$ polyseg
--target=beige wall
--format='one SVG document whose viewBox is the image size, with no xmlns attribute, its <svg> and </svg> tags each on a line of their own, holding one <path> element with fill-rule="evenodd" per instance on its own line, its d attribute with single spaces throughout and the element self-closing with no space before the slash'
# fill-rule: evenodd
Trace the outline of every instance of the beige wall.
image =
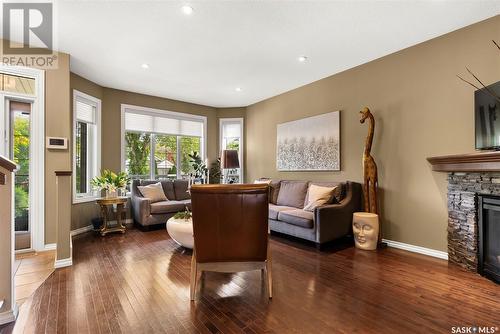
<svg viewBox="0 0 500 334">
<path fill-rule="evenodd" d="M 447 223 L 446 174 L 432 172 L 426 160 L 428 156 L 470 152 L 474 150 L 473 100 L 474 89 L 457 79 L 456 74 L 464 74 L 466 65 L 476 73 L 488 84 L 498 81 L 500 77 L 500 54 L 490 40 L 500 41 L 500 16 L 488 20 L 404 50 L 247 107 L 246 115 L 247 145 L 246 174 L 247 181 L 263 176 L 284 179 L 335 180 L 347 180 L 362 181 L 361 158 L 368 126 L 359 124 L 359 110 L 364 106 L 369 106 L 376 117 L 376 132 L 372 154 L 378 162 L 384 238 L 443 251 L 447 249 L 446 232 Z M 276 124 L 341 109 L 341 172 L 277 172 L 275 165 Z"/>
<path fill-rule="evenodd" d="M 163 98 L 146 95 L 108 88 L 105 87 L 102 104 L 102 121 L 103 125 L 102 138 L 102 167 L 113 170 L 121 170 L 121 164 L 120 150 L 121 144 L 121 104 L 127 104 L 163 110 L 206 116 L 207 118 L 207 156 L 210 161 L 216 158 L 217 152 L 216 148 L 217 128 L 216 108 L 199 105 Z"/>
<path fill-rule="evenodd" d="M 90 225 L 93 218 L 99 217 L 100 213 L 100 210 L 97 204 L 93 201 L 90 202 L 82 203 L 72 205 L 71 220 L 71 230 L 73 230 Z M 71 72 L 70 76 L 71 96 L 70 94 L 71 102 L 71 121 L 73 114 L 73 90 L 77 90 L 102 100 L 104 88 Z"/>
<path fill-rule="evenodd" d="M 57 198 L 56 209 L 56 218 L 58 222 L 56 229 L 56 239 L 57 243 L 56 258 L 56 268 L 57 266 L 57 261 L 72 259 L 71 238 L 71 224 L 69 224 L 71 217 L 71 211 L 67 208 L 71 208 L 72 198 L 72 180 L 71 175 L 56 175 L 56 192 L 55 197 Z"/>
<path fill-rule="evenodd" d="M 102 169 L 109 169 L 116 171 L 121 170 L 121 104 L 127 104 L 164 110 L 206 116 L 207 118 L 207 154 L 210 161 L 215 160 L 218 154 L 218 112 L 220 109 L 173 100 L 102 87 L 78 75 L 71 73 L 71 90 L 76 89 L 102 100 L 102 148 L 101 165 Z M 72 205 L 72 230 L 90 225 L 92 218 L 99 217 L 99 210 L 93 201 L 92 202 Z M 243 108 L 236 108 L 233 110 L 220 112 L 224 115 L 241 115 Z M 131 213 L 127 213 L 129 218 Z M 241 117 L 239 116 L 229 116 L 232 117 Z"/>
<path fill-rule="evenodd" d="M 45 136 L 62 137 L 68 138 L 71 144 L 71 127 L 70 98 L 69 94 L 70 90 L 70 55 L 58 52 L 58 69 L 45 71 Z M 56 182 L 55 171 L 66 171 L 71 170 L 71 150 L 46 150 L 45 151 L 45 244 L 56 243 Z M 68 206 L 67 211 L 71 210 Z"/>
<path fill-rule="evenodd" d="M 70 99 L 69 93 L 70 89 L 70 55 L 60 52 L 56 53 L 58 57 L 58 69 L 45 70 L 45 136 L 71 138 Z M 70 150 L 51 150 L 45 149 L 45 244 L 56 243 L 56 201 L 55 197 L 56 185 L 55 171 L 66 170 L 71 170 L 71 154 Z M 0 43 L 4 42 L 0 38 Z M 67 211 L 71 210 L 68 206 Z"/>
</svg>

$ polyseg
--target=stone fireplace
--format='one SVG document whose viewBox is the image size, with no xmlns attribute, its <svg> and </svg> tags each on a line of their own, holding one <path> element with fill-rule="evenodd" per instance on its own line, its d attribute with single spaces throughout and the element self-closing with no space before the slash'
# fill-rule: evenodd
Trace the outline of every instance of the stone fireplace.
<svg viewBox="0 0 500 334">
<path fill-rule="evenodd" d="M 427 158 L 434 171 L 448 172 L 448 260 L 470 271 L 482 273 L 484 262 L 482 262 L 485 244 L 480 242 L 486 240 L 497 242 L 496 237 L 484 236 L 485 230 L 479 224 L 482 217 L 483 207 L 479 207 L 478 198 L 489 197 L 499 196 L 495 201 L 500 203 L 500 152 L 479 152 L 471 154 Z M 493 254 L 496 258 L 500 259 L 500 254 Z"/>
<path fill-rule="evenodd" d="M 449 261 L 459 265 L 471 271 L 477 272 L 479 255 L 478 242 L 479 233 L 478 224 L 478 194 L 496 195 L 500 196 L 500 173 L 454 172 L 448 174 L 448 253 Z"/>
</svg>

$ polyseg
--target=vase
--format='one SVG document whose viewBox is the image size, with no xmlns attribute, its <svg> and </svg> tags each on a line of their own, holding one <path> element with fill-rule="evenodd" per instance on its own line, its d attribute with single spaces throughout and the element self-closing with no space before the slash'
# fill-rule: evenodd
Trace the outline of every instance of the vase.
<svg viewBox="0 0 500 334">
<path fill-rule="evenodd" d="M 118 197 L 118 195 L 117 190 L 106 190 L 106 198 L 114 198 Z"/>
</svg>

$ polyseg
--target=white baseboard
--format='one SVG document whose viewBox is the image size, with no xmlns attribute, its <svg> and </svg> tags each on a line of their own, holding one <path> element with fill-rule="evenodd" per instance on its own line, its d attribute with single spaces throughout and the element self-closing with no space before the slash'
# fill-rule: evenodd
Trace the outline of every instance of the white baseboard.
<svg viewBox="0 0 500 334">
<path fill-rule="evenodd" d="M 50 244 L 45 244 L 44 251 L 56 250 L 57 246 L 57 244 L 56 243 L 52 243 Z"/>
<path fill-rule="evenodd" d="M 12 322 L 16 320 L 18 315 L 18 309 L 17 305 L 14 305 L 13 309 L 5 312 L 0 313 L 0 325 L 6 324 Z"/>
<path fill-rule="evenodd" d="M 93 229 L 93 225 L 87 225 L 89 226 L 84 226 L 84 227 L 73 230 L 70 232 L 71 236 L 74 236 L 94 230 Z M 128 225 L 133 224 L 133 219 L 129 218 L 124 221 L 125 225 Z"/>
<path fill-rule="evenodd" d="M 89 226 L 84 226 L 84 227 L 73 230 L 71 230 L 70 235 L 73 236 L 74 236 L 91 231 L 93 230 L 93 225 L 87 225 Z"/>
<path fill-rule="evenodd" d="M 387 243 L 388 246 L 391 247 L 408 251 L 425 255 L 438 258 L 441 259 L 448 260 L 448 253 L 446 252 L 436 250 L 419 246 L 417 246 L 396 241 L 389 240 L 385 239 L 382 239 L 383 242 Z"/>
<path fill-rule="evenodd" d="M 72 259 L 71 257 L 69 258 L 57 260 L 55 261 L 54 266 L 55 269 L 62 268 L 70 266 L 72 266 Z"/>
</svg>

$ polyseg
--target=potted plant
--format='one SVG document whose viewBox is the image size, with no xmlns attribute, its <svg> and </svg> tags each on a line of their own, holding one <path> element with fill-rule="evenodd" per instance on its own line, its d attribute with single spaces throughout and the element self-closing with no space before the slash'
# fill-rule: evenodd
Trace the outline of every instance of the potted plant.
<svg viewBox="0 0 500 334">
<path fill-rule="evenodd" d="M 192 215 L 188 208 L 186 206 L 185 211 L 183 211 L 177 212 L 173 217 L 173 219 L 178 220 L 182 220 L 189 221 L 187 220 L 191 219 Z"/>
<path fill-rule="evenodd" d="M 130 181 L 130 179 L 125 172 L 115 173 L 107 169 L 101 172 L 101 176 L 97 176 L 92 179 L 91 183 L 94 188 L 100 190 L 100 191 L 104 190 L 106 193 L 106 197 L 118 197 L 118 190 L 125 190 Z"/>
<path fill-rule="evenodd" d="M 191 160 L 190 161 L 192 170 L 194 171 L 193 175 L 195 179 L 202 179 L 206 177 L 207 175 L 208 169 L 205 163 L 202 159 L 198 152 L 192 152 L 194 153 L 188 155 Z"/>
</svg>

